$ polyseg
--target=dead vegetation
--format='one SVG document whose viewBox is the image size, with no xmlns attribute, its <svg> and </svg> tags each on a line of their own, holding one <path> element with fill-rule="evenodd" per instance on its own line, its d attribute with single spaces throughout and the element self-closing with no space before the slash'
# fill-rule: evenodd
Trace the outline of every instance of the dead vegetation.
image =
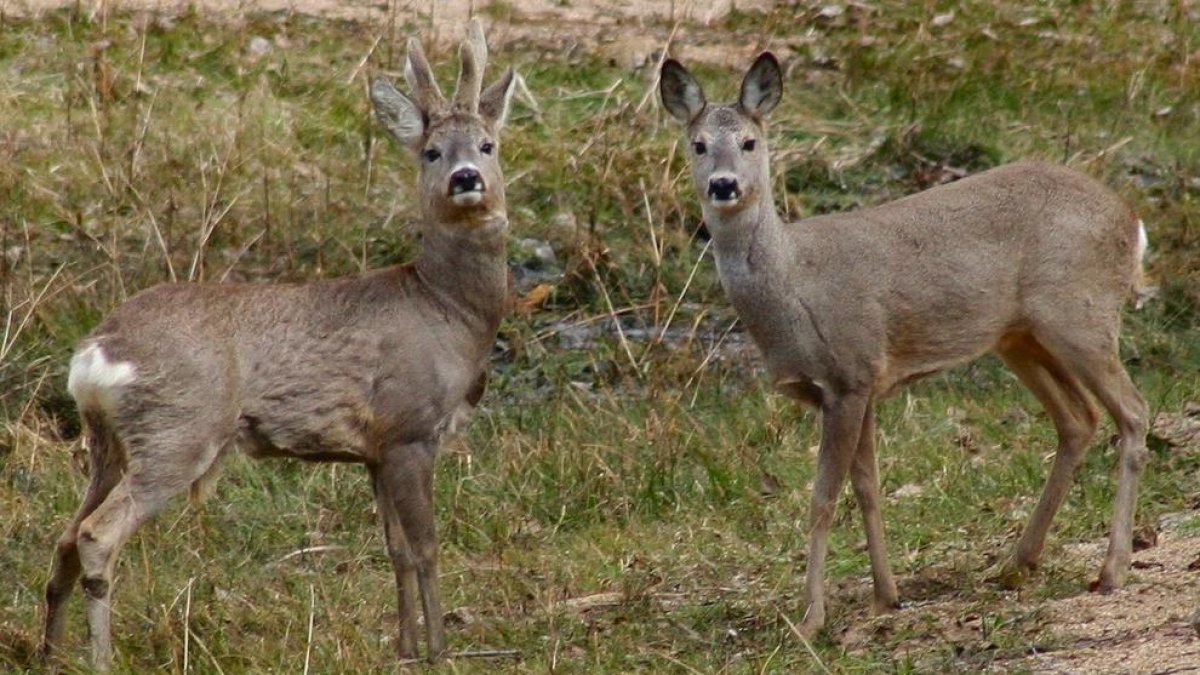
<svg viewBox="0 0 1200 675">
<path fill-rule="evenodd" d="M 1104 662 L 1146 673 L 1192 667 L 1198 638 L 1188 634 L 1194 591 L 1200 460 L 1193 431 L 1200 365 L 1199 68 L 1195 3 L 1093 4 L 1061 3 L 775 3 L 766 14 L 747 6 L 708 21 L 649 15 L 617 23 L 574 21 L 556 4 L 545 19 L 529 22 L 512 3 L 477 3 L 499 36 L 492 57 L 525 77 L 503 150 L 514 234 L 509 253 L 522 310 L 503 325 L 493 361 L 494 381 L 470 435 L 440 459 L 436 489 L 451 651 L 518 650 L 519 661 L 456 661 L 455 670 L 943 671 L 1092 672 Z M 64 377 L 69 349 L 106 312 L 136 290 L 170 278 L 299 280 L 339 275 L 412 257 L 411 167 L 371 126 L 364 83 L 369 71 L 397 73 L 405 35 L 428 26 L 424 5 L 393 3 L 357 21 L 318 19 L 298 10 L 220 15 L 183 9 L 147 15 L 87 2 L 61 10 L 2 8 L 0 60 L 0 514 L 5 602 L 0 603 L 0 669 L 32 669 L 48 550 L 87 481 Z M 1045 478 L 1053 437 L 1049 423 L 995 364 L 985 362 L 922 385 L 881 407 L 879 450 L 889 544 L 906 610 L 877 620 L 862 612 L 867 562 L 853 503 L 843 498 L 832 538 L 829 576 L 837 606 L 828 631 L 810 644 L 796 638 L 805 565 L 802 529 L 816 435 L 812 422 L 763 388 L 758 363 L 717 284 L 698 207 L 686 196 L 683 158 L 652 97 L 654 66 L 664 45 L 719 82 L 761 47 L 783 55 L 788 90 L 771 127 L 780 207 L 796 215 L 853 209 L 1022 157 L 1062 161 L 1102 179 L 1128 199 L 1148 224 L 1156 299 L 1126 318 L 1121 354 L 1157 418 L 1136 522 L 1146 534 L 1160 530 L 1156 545 L 1137 552 L 1131 587 L 1106 597 L 1083 592 L 1110 516 L 1113 452 L 1103 441 L 1093 445 L 1051 533 L 1047 564 L 1018 596 L 991 582 Z M 396 613 L 378 591 L 393 583 L 364 478 L 351 470 L 233 462 L 217 487 L 222 499 L 198 509 L 171 508 L 135 538 L 118 573 L 119 614 L 114 616 L 118 669 L 367 671 L 385 665 Z"/>
</svg>

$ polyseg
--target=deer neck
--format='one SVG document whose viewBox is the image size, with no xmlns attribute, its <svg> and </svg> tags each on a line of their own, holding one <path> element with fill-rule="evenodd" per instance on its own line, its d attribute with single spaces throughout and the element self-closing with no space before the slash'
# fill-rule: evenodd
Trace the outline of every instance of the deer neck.
<svg viewBox="0 0 1200 675">
<path fill-rule="evenodd" d="M 447 315 L 477 329 L 480 334 L 487 334 L 489 344 L 503 314 L 507 290 L 507 271 L 505 249 L 507 218 L 502 214 L 487 217 L 469 227 L 427 227 L 423 233 L 421 251 L 413 265 L 416 274 L 434 304 L 440 307 Z"/>
<path fill-rule="evenodd" d="M 736 297 L 739 289 L 749 286 L 759 286 L 781 268 L 784 252 L 782 222 L 776 214 L 770 192 L 762 193 L 751 203 L 733 213 L 719 212 L 706 205 L 703 210 L 713 239 L 718 271 L 721 282 L 727 293 Z"/>
</svg>

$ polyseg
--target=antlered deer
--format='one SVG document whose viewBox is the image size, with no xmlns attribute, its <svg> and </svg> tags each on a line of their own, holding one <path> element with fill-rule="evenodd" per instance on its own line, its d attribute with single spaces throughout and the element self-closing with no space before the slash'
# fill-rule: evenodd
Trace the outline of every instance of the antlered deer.
<svg viewBox="0 0 1200 675">
<path fill-rule="evenodd" d="M 848 474 L 865 523 L 877 612 L 897 607 L 900 600 L 887 562 L 875 456 L 873 403 L 914 380 L 994 351 L 1045 406 L 1058 432 L 1058 447 L 1046 487 L 1000 578 L 1015 586 L 1040 559 L 1046 534 L 1099 422 L 1094 396 L 1115 420 L 1120 439 L 1118 486 L 1109 546 L 1095 586 L 1101 591 L 1121 587 L 1129 570 L 1137 478 L 1148 456 L 1145 441 L 1148 409 L 1118 358 L 1120 310 L 1139 278 L 1146 236 L 1137 217 L 1115 194 L 1092 179 L 1060 166 L 1038 163 L 1008 165 L 873 208 L 785 223 L 776 213 L 772 199 L 765 117 L 782 99 L 782 74 L 776 58 L 764 52 L 746 73 L 736 103 L 710 106 L 699 84 L 679 62 L 667 59 L 661 68 L 660 93 L 666 111 L 685 124 L 693 178 L 712 237 L 721 284 L 764 357 L 776 388 L 795 400 L 820 409 L 822 430 L 810 515 L 806 616 L 800 628 L 810 635 L 825 623 L 823 584 L 828 535 L 838 495 Z"/>
<path fill-rule="evenodd" d="M 111 662 L 110 605 L 115 560 L 123 543 L 173 497 L 211 481 L 222 455 L 237 445 L 253 456 L 362 463 L 370 473 L 398 588 L 400 657 L 414 657 L 417 652 L 415 592 L 419 589 L 426 624 L 427 656 L 436 660 L 445 650 L 432 501 L 433 458 L 444 438 L 460 427 L 484 391 L 486 362 L 502 315 L 507 287 L 505 189 L 497 136 L 507 114 L 515 79 L 511 69 L 482 91 L 487 52 L 481 25 L 475 21 L 460 49 L 461 70 L 456 93 L 447 103 L 416 40 L 410 41 L 405 74 L 413 93 L 410 99 L 384 79 L 374 79 L 370 92 L 377 118 L 419 161 L 422 250 L 413 263 L 346 278 L 308 283 L 168 284 L 141 293 L 110 314 L 78 348 L 71 362 L 68 387 L 81 413 L 91 465 L 90 485 L 80 508 L 59 541 L 46 591 L 45 654 L 59 647 L 65 624 L 64 605 L 76 580 L 82 575 L 94 668 L 106 669 Z"/>
</svg>

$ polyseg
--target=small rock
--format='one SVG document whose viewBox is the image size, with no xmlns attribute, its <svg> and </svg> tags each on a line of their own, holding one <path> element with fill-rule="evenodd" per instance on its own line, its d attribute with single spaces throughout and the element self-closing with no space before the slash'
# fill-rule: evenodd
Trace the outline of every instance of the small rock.
<svg viewBox="0 0 1200 675">
<path fill-rule="evenodd" d="M 553 246 L 547 242 L 536 239 L 529 238 L 516 241 L 515 264 L 512 268 L 514 288 L 519 294 L 526 294 L 539 285 L 557 278 L 562 273 Z"/>
<path fill-rule="evenodd" d="M 465 626 L 477 623 L 478 620 L 473 611 L 466 607 L 459 607 L 453 609 L 445 614 L 443 618 L 446 624 Z"/>
<path fill-rule="evenodd" d="M 525 264 L 541 269 L 551 268 L 557 266 L 557 259 L 553 247 L 547 242 L 540 240 L 529 238 L 518 241 L 527 256 Z"/>
<path fill-rule="evenodd" d="M 600 46 L 600 52 L 612 64 L 622 70 L 631 71 L 642 67 L 648 63 L 657 53 L 661 46 L 658 40 L 648 36 L 638 35 L 624 35 L 611 42 Z"/>
<path fill-rule="evenodd" d="M 952 11 L 947 13 L 941 14 L 934 16 L 931 22 L 934 27 L 942 27 L 951 23 L 955 17 L 955 13 Z"/>
<path fill-rule="evenodd" d="M 576 216 L 571 211 L 560 211 L 551 217 L 550 224 L 554 231 L 561 236 L 568 237 L 574 237 L 578 229 L 578 222 Z"/>
<path fill-rule="evenodd" d="M 253 56 L 260 56 L 265 54 L 272 49 L 272 43 L 266 38 L 259 36 L 254 36 L 249 42 L 247 46 L 247 52 Z"/>
<path fill-rule="evenodd" d="M 764 471 L 761 475 L 760 480 L 760 493 L 763 497 L 776 495 L 782 488 L 782 483 L 779 478 L 772 474 Z"/>
<path fill-rule="evenodd" d="M 845 12 L 845 7 L 838 5 L 826 5 L 819 9 L 816 16 L 822 19 L 835 19 L 842 16 Z"/>
<path fill-rule="evenodd" d="M 1195 632 L 1200 636 L 1200 609 L 1197 609 L 1193 614 L 1190 620 L 1191 625 Z"/>
</svg>

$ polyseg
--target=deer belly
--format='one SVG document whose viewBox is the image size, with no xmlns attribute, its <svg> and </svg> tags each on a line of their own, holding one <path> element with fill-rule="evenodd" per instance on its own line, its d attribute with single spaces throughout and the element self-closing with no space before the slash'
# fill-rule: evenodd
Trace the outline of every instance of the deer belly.
<svg viewBox="0 0 1200 675">
<path fill-rule="evenodd" d="M 773 386 L 780 392 L 803 405 L 818 408 L 822 405 L 824 394 L 824 387 L 815 380 L 802 376 L 774 378 Z"/>
<path fill-rule="evenodd" d="M 368 460 L 370 449 L 367 439 L 372 417 L 366 406 L 345 405 L 326 409 L 299 406 L 265 415 L 258 411 L 245 411 L 240 420 L 239 446 L 252 457 L 289 457 L 311 461 L 340 461 L 355 462 Z"/>
</svg>

